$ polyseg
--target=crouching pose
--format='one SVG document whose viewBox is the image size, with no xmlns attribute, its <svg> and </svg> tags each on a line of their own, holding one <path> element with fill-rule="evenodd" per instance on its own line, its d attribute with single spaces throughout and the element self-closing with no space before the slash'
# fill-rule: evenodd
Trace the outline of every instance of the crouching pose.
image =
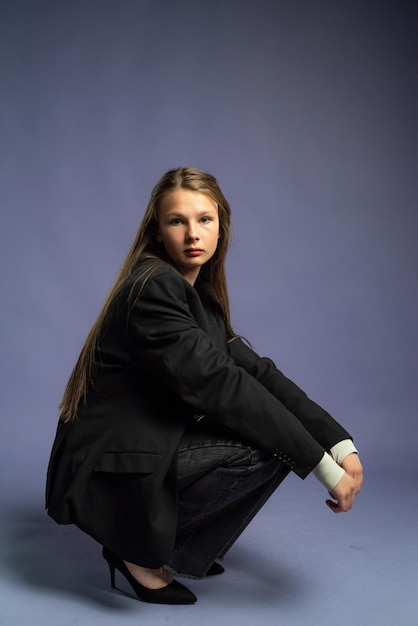
<svg viewBox="0 0 418 626">
<path fill-rule="evenodd" d="M 138 598 L 149 603 L 180 604 L 195 603 L 196 596 L 172 576 L 199 578 L 223 572 L 221 562 L 227 551 L 291 470 L 303 479 L 312 471 L 331 495 L 326 504 L 335 512 L 348 512 L 362 484 L 362 470 L 358 454 L 347 431 L 278 370 L 270 359 L 260 357 L 232 331 L 224 267 L 230 232 L 230 208 L 214 177 L 191 167 L 168 171 L 154 187 L 146 212 L 124 264 L 85 343 L 66 388 L 60 407 L 60 418 L 48 469 L 46 504 L 50 516 L 60 524 L 73 523 L 103 545 L 103 555 L 110 568 L 111 582 L 115 587 L 115 569 L 127 579 Z"/>
</svg>

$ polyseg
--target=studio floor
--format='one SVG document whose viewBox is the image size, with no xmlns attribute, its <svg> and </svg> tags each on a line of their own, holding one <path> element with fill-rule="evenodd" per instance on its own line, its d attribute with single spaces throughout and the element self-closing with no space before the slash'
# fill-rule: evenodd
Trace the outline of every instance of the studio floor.
<svg viewBox="0 0 418 626">
<path fill-rule="evenodd" d="M 16 492 L 4 502 L 0 533 L 2 548 L 0 594 L 0 624 L 6 626 L 94 626 L 142 624 L 178 626 L 193 622 L 203 626 L 241 625 L 342 626 L 378 624 L 382 626 L 415 626 L 418 622 L 418 504 L 415 484 L 402 481 L 370 479 L 357 499 L 356 507 L 348 514 L 333 515 L 324 504 L 326 493 L 314 479 L 309 477 L 303 482 L 291 475 L 248 528 L 227 556 L 223 575 L 200 581 L 187 581 L 188 586 L 199 596 L 197 604 L 190 606 L 165 606 L 145 604 L 134 599 L 120 576 L 116 579 L 122 591 L 111 591 L 107 566 L 101 557 L 100 546 L 73 527 L 59 527 L 43 511 L 41 486 L 33 488 L 31 495 Z"/>
</svg>

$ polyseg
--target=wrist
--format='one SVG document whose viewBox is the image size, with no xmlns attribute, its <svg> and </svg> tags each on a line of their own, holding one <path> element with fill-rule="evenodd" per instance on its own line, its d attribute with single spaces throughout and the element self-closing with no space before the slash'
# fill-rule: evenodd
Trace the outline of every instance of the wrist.
<svg viewBox="0 0 418 626">
<path fill-rule="evenodd" d="M 330 452 L 335 462 L 340 466 L 347 455 L 354 453 L 359 454 L 353 443 L 351 439 L 347 439 L 339 442 L 330 448 Z"/>
<path fill-rule="evenodd" d="M 344 469 L 337 464 L 329 454 L 325 452 L 321 460 L 313 470 L 313 473 L 317 479 L 330 493 L 335 487 L 344 475 L 345 473 Z"/>
</svg>

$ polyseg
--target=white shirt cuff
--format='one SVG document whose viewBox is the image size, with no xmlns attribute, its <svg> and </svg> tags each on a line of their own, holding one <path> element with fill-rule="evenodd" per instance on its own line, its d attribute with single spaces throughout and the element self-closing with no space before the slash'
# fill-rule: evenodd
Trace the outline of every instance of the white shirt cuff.
<svg viewBox="0 0 418 626">
<path fill-rule="evenodd" d="M 353 443 L 351 439 L 347 439 L 339 442 L 332 447 L 330 451 L 332 455 L 332 457 L 338 465 L 342 465 L 341 464 L 345 457 L 352 453 L 358 453 L 358 452 Z"/>
<path fill-rule="evenodd" d="M 324 485 L 329 492 L 332 492 L 335 487 L 344 475 L 345 471 L 335 462 L 327 452 L 325 452 L 323 457 L 316 467 L 313 469 L 313 473 L 318 480 Z"/>
</svg>

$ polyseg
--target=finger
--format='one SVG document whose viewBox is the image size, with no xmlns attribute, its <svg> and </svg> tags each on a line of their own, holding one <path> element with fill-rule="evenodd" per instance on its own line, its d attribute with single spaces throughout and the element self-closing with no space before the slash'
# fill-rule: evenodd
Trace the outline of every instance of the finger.
<svg viewBox="0 0 418 626">
<path fill-rule="evenodd" d="M 337 502 L 336 504 L 334 501 L 328 499 L 327 501 L 326 499 L 326 505 L 330 508 L 332 512 L 337 513 L 342 512 L 342 510 L 339 506 Z"/>
<path fill-rule="evenodd" d="M 335 502 L 331 500 L 326 500 L 326 503 L 332 511 L 336 513 L 343 512 L 348 512 L 352 507 L 354 503 L 354 498 L 351 500 L 337 500 L 337 502 Z"/>
</svg>

